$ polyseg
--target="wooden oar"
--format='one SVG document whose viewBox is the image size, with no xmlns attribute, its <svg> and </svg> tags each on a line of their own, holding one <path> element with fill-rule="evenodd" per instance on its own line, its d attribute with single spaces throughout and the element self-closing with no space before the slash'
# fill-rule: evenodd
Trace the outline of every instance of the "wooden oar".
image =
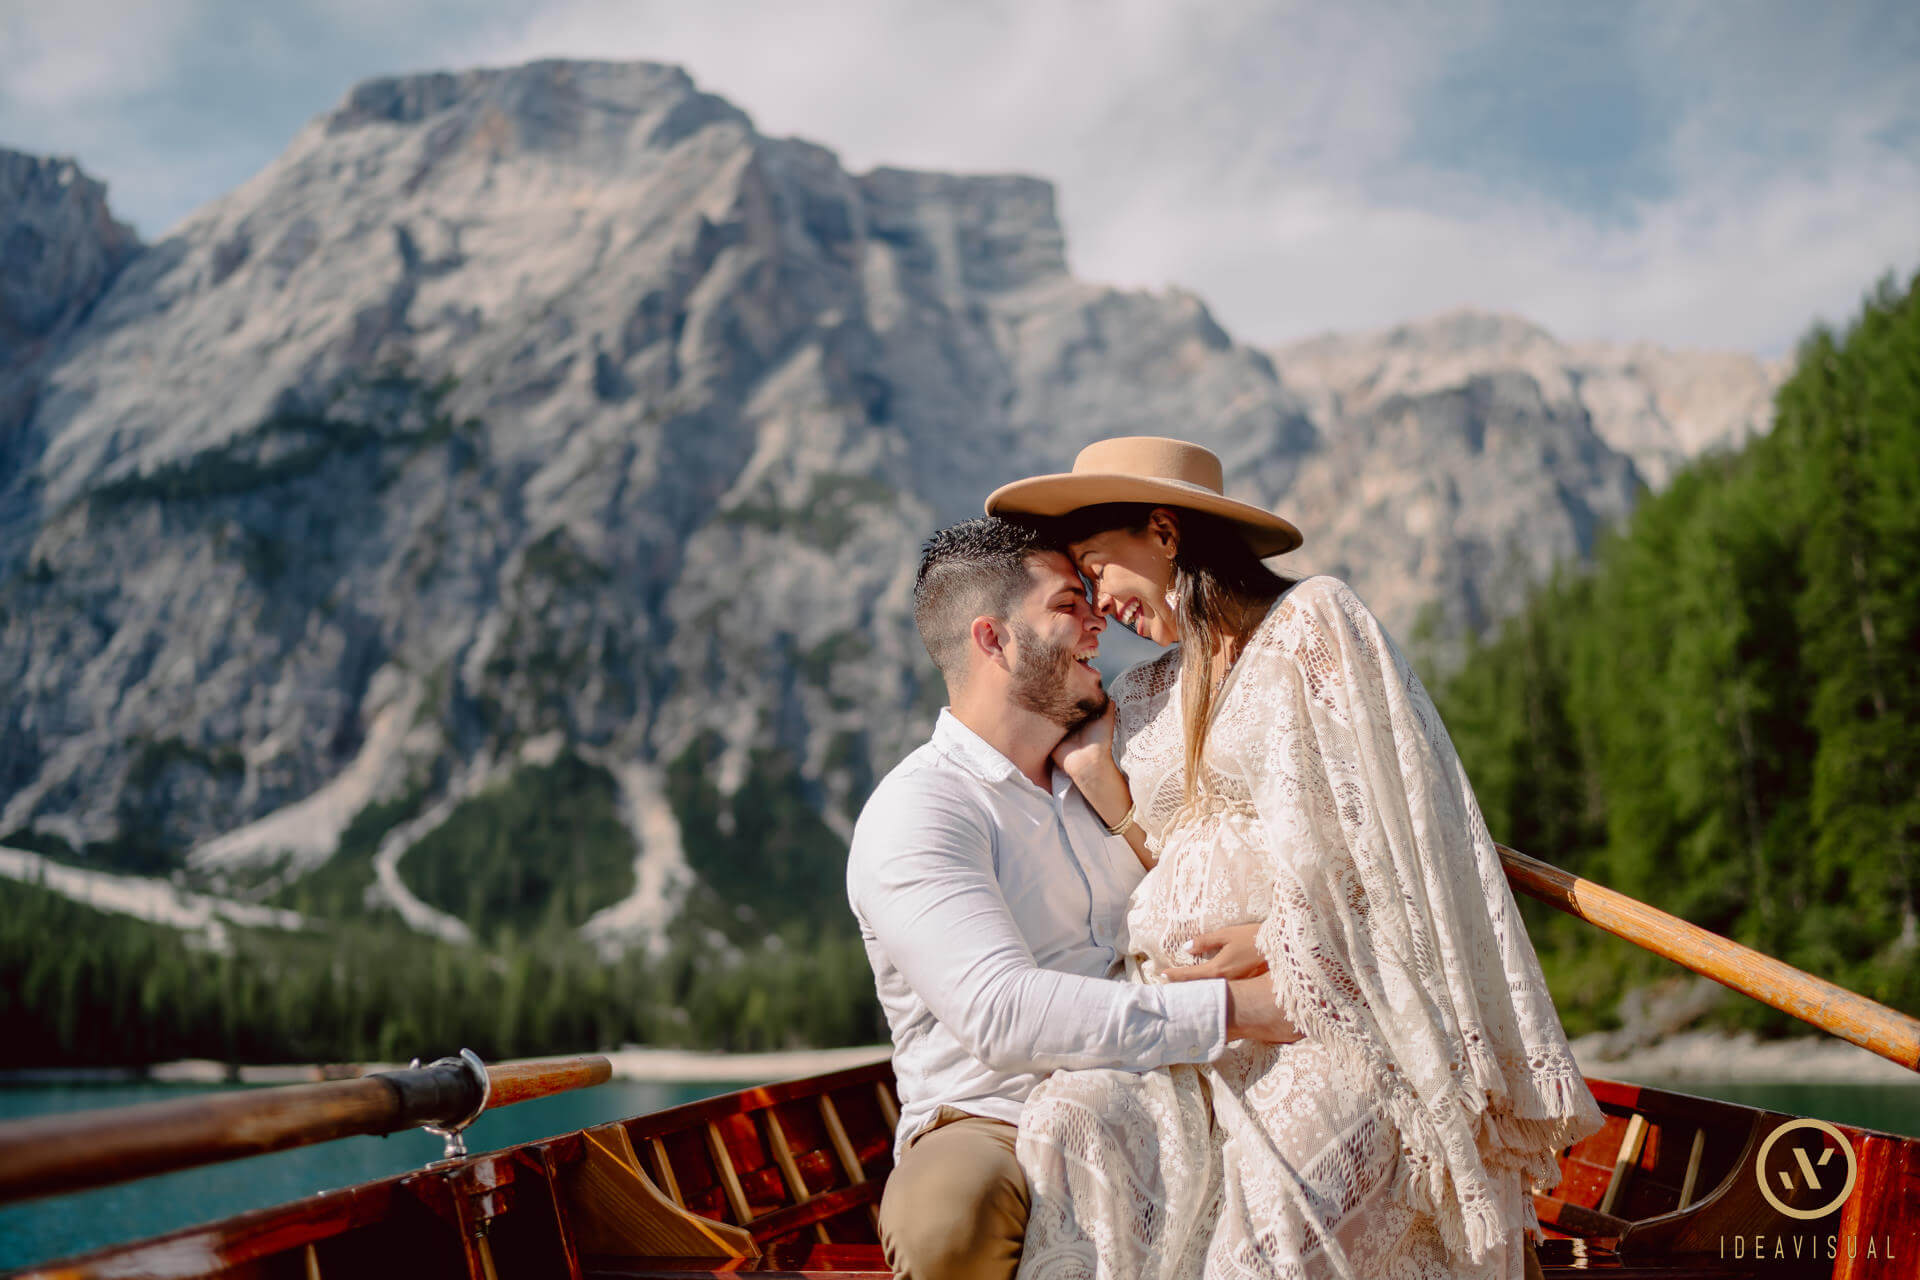
<svg viewBox="0 0 1920 1280">
<path fill-rule="evenodd" d="M 1920 1070 L 1920 1021 L 1611 889 L 1505 847 L 1497 845 L 1513 888 L 1715 981 L 1912 1070 Z"/>
<path fill-rule="evenodd" d="M 369 1075 L 358 1079 L 196 1096 L 128 1107 L 49 1115 L 0 1126 L 0 1203 L 76 1190 L 361 1134 L 382 1134 L 429 1124 L 453 1125 L 478 1111 L 482 1098 L 479 1082 L 470 1068 L 457 1062 Z M 485 1068 L 489 1081 L 488 1109 L 602 1083 L 611 1078 L 611 1062 L 601 1055 L 504 1064 Z"/>
</svg>

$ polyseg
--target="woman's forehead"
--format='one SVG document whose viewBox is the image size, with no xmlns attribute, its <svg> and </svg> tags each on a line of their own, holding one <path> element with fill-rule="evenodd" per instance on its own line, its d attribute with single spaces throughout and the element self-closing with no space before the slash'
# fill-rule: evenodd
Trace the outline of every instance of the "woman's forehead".
<svg viewBox="0 0 1920 1280">
<path fill-rule="evenodd" d="M 1078 564 L 1089 552 L 1111 550 L 1113 545 L 1131 536 L 1127 530 L 1119 529 L 1109 529 L 1090 534 L 1069 544 L 1068 555 Z"/>
</svg>

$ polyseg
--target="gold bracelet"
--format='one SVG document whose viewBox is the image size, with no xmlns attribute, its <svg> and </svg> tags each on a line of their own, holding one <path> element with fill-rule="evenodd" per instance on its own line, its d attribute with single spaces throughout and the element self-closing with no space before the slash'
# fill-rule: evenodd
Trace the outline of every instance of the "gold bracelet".
<svg viewBox="0 0 1920 1280">
<path fill-rule="evenodd" d="M 1128 808 L 1118 823 L 1105 827 L 1108 834 L 1114 836 L 1123 836 L 1134 824 L 1135 805 L 1130 804 Z"/>
</svg>

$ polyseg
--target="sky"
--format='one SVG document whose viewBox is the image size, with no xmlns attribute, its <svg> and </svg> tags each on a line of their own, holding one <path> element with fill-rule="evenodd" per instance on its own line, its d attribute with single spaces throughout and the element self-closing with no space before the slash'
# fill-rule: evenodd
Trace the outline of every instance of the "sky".
<svg viewBox="0 0 1920 1280">
<path fill-rule="evenodd" d="M 73 157 L 109 185 L 112 207 L 150 240 L 267 165 L 303 125 L 368 76 L 568 57 L 667 60 L 749 112 L 762 132 L 821 142 L 855 172 L 883 164 L 967 172 L 1024 172 L 1054 180 L 1075 274 L 1101 283 L 1196 292 L 1236 338 L 1261 343 L 1385 326 L 1462 306 L 1518 313 L 1565 337 L 1785 353 L 1816 319 L 1843 324 L 1878 276 L 1920 268 L 1920 6 L 1909 1 L 1459 0 L 1444 5 L 1233 0 L 681 0 L 63 0 L 0 0 L 0 147 Z"/>
</svg>

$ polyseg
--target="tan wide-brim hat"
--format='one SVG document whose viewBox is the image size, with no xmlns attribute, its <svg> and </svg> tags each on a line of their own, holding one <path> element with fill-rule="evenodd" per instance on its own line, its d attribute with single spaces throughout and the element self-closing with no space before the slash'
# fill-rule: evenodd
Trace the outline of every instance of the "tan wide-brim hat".
<svg viewBox="0 0 1920 1280">
<path fill-rule="evenodd" d="M 1266 509 L 1226 497 L 1223 492 L 1223 468 L 1218 456 L 1200 446 L 1172 438 L 1117 437 L 1090 444 L 1077 455 L 1071 473 L 1043 475 L 1015 481 L 997 489 L 985 500 L 987 514 L 1060 516 L 1087 506 L 1109 503 L 1142 503 L 1201 511 L 1234 523 L 1260 558 L 1270 557 L 1300 547 L 1304 538 L 1293 524 Z"/>
</svg>

